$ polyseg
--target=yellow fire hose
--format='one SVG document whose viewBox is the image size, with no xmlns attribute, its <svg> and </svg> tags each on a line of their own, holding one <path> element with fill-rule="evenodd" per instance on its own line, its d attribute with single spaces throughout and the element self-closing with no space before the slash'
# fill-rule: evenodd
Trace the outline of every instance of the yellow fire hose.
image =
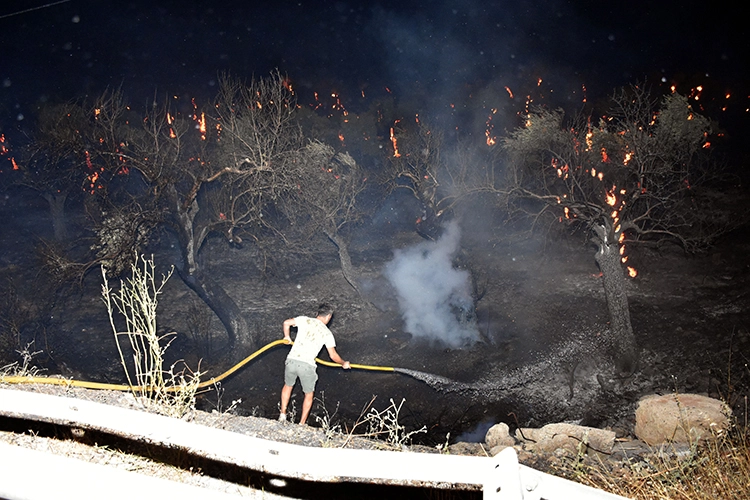
<svg viewBox="0 0 750 500">
<path fill-rule="evenodd" d="M 97 389 L 123 391 L 148 392 L 150 388 L 143 386 L 137 386 L 81 381 L 62 378 L 27 376 L 0 376 L 0 383 L 17 384 L 38 384 L 57 385 L 69 387 L 80 387 L 92 389 Z M 262 353 L 280 344 L 288 344 L 283 338 L 269 343 L 256 351 L 217 377 L 212 378 L 201 383 L 196 387 L 199 389 L 209 387 L 219 382 L 237 371 Z M 384 371 L 393 372 L 397 370 L 393 367 L 377 366 L 355 364 L 350 364 L 352 369 L 360 369 L 376 371 Z M 315 358 L 317 363 L 331 367 L 340 367 L 340 364 Z M 175 391 L 180 388 L 171 386 L 164 389 L 168 391 Z"/>
</svg>

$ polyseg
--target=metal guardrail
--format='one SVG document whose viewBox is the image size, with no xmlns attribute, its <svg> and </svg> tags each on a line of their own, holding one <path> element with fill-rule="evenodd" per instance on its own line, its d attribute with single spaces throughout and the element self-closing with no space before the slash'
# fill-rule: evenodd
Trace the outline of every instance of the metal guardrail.
<svg viewBox="0 0 750 500">
<path fill-rule="evenodd" d="M 508 448 L 494 457 L 479 457 L 401 452 L 307 447 L 271 441 L 191 423 L 168 417 L 81 400 L 15 390 L 0 389 L 0 415 L 101 431 L 156 445 L 182 449 L 193 454 L 282 477 L 331 482 L 356 478 L 361 481 L 376 480 L 382 484 L 407 480 L 428 483 L 468 484 L 481 485 L 484 499 L 501 500 L 565 500 L 569 499 L 616 500 L 622 497 L 541 472 L 519 464 L 515 450 Z M 11 500 L 32 500 L 52 498 L 98 499 L 103 498 L 162 498 L 183 491 L 190 499 L 200 493 L 201 498 L 240 498 L 236 495 L 220 493 L 124 471 L 114 471 L 110 468 L 63 457 L 56 457 L 11 445 L 1 445 L 0 450 L 0 498 Z M 275 498 L 265 490 L 263 498 Z"/>
</svg>

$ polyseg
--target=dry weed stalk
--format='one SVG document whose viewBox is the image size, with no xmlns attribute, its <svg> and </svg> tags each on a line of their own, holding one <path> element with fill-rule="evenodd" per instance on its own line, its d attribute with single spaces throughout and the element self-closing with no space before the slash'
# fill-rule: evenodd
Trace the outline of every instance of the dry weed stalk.
<svg viewBox="0 0 750 500">
<path fill-rule="evenodd" d="M 651 500 L 669 498 L 676 498 L 696 500 L 745 499 L 750 488 L 750 435 L 746 426 L 736 425 L 727 432 L 717 433 L 714 439 L 700 444 L 694 443 L 687 454 L 671 454 L 655 453 L 647 457 L 636 457 L 626 463 L 614 465 L 601 462 L 586 464 L 574 460 L 562 467 L 563 474 L 585 484 L 637 500 Z"/>
<path fill-rule="evenodd" d="M 382 411 L 376 409 L 373 405 L 376 396 L 375 395 L 365 407 L 349 433 L 347 439 L 342 447 L 346 446 L 351 438 L 355 436 L 354 432 L 357 427 L 362 424 L 368 424 L 368 431 L 360 437 L 364 437 L 385 440 L 388 446 L 399 449 L 410 443 L 414 435 L 427 432 L 426 426 L 413 431 L 407 431 L 405 427 L 399 421 L 399 414 L 403 405 L 406 400 L 404 398 L 398 405 L 390 398 L 390 405 Z"/>
<path fill-rule="evenodd" d="M 400 448 L 410 443 L 414 435 L 427 432 L 426 426 L 416 430 L 407 432 L 405 427 L 399 421 L 399 414 L 403 405 L 406 400 L 404 398 L 397 406 L 392 398 L 390 401 L 390 406 L 379 412 L 376 408 L 371 408 L 366 417 L 369 427 L 369 435 L 381 438 L 385 438 L 386 442 L 393 447 Z"/>
<path fill-rule="evenodd" d="M 30 341 L 24 348 L 15 351 L 20 357 L 22 361 L 16 361 L 0 367 L 0 379 L 4 376 L 25 377 L 35 377 L 40 375 L 44 370 L 37 367 L 32 364 L 33 358 L 43 352 L 40 350 L 35 352 L 32 348 L 34 341 Z"/>
<path fill-rule="evenodd" d="M 186 367 L 176 371 L 177 363 L 172 364 L 168 370 L 164 370 L 164 355 L 170 344 L 173 333 L 160 336 L 157 331 L 156 311 L 158 303 L 157 299 L 166 283 L 171 276 L 173 269 L 166 275 L 162 275 L 161 283 L 157 285 L 155 277 L 155 266 L 153 260 L 141 256 L 141 268 L 135 263 L 131 265 L 131 278 L 122 280 L 119 291 L 114 291 L 109 287 L 105 268 L 102 266 L 102 295 L 105 304 L 123 368 L 128 382 L 134 395 L 142 401 L 153 405 L 156 411 L 180 418 L 194 407 L 196 391 L 200 382 L 200 372 L 192 372 Z M 126 356 L 120 341 L 123 336 L 127 337 L 132 355 L 132 369 L 126 360 Z M 126 327 L 123 332 L 115 326 L 115 309 L 125 319 Z"/>
<path fill-rule="evenodd" d="M 331 414 L 326 405 L 324 392 L 321 392 L 321 398 L 315 398 L 323 412 L 323 416 L 315 415 L 315 420 L 320 426 L 324 433 L 325 439 L 322 443 L 322 447 L 329 447 L 334 437 L 342 434 L 341 424 L 333 423 L 336 418 L 340 406 L 340 402 L 337 402 L 335 410 Z"/>
</svg>

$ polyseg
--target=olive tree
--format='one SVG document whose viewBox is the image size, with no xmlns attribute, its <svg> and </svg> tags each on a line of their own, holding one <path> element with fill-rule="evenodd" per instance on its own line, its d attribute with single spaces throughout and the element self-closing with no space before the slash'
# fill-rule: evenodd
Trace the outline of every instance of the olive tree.
<svg viewBox="0 0 750 500">
<path fill-rule="evenodd" d="M 546 220 L 584 230 L 596 248 L 595 260 L 601 271 L 610 318 L 609 341 L 619 373 L 630 373 L 637 367 L 638 349 L 631 323 L 626 286 L 626 268 L 631 275 L 636 272 L 628 263 L 627 246 L 638 244 L 661 244 L 668 240 L 676 242 L 689 251 L 704 248 L 729 227 L 728 220 L 712 202 L 709 178 L 712 174 L 707 154 L 712 126 L 708 119 L 696 112 L 686 98 L 675 93 L 656 100 L 643 87 L 631 86 L 613 94 L 610 114 L 598 119 L 580 114 L 566 121 L 563 110 L 536 109 L 527 115 L 525 125 L 513 131 L 503 142 L 503 148 L 509 155 L 507 170 L 507 198 L 513 211 L 526 213 L 536 225 Z"/>
<path fill-rule="evenodd" d="M 277 219 L 271 216 L 272 207 L 296 185 L 294 154 L 302 145 L 299 130 L 292 118 L 295 108 L 294 96 L 279 73 L 245 83 L 226 77 L 221 78 L 219 93 L 213 105 L 204 111 L 196 107 L 191 113 L 179 113 L 167 104 L 153 106 L 137 124 L 133 122 L 110 155 L 122 157 L 140 187 L 131 191 L 132 197 L 121 197 L 128 203 L 118 205 L 117 218 L 108 217 L 114 227 L 106 234 L 117 234 L 117 228 L 151 228 L 164 227 L 176 237 L 181 257 L 175 267 L 180 277 L 216 314 L 228 333 L 230 349 L 236 345 L 253 347 L 257 341 L 237 303 L 220 284 L 207 273 L 198 257 L 211 234 L 222 234 L 228 243 L 237 245 L 263 231 L 274 231 Z M 112 246 L 132 247 L 125 239 L 110 238 Z"/>
<path fill-rule="evenodd" d="M 468 140 L 458 140 L 451 144 L 446 144 L 445 136 L 440 129 L 432 127 L 421 118 L 407 123 L 399 121 L 390 131 L 391 146 L 387 156 L 384 182 L 389 192 L 400 189 L 409 191 L 420 203 L 422 212 L 415 221 L 416 231 L 426 239 L 436 239 L 446 215 L 452 214 L 458 205 L 472 195 L 496 191 L 493 150 L 489 149 L 483 139 L 480 145 L 473 144 Z"/>
<path fill-rule="evenodd" d="M 346 152 L 337 152 L 330 146 L 318 141 L 310 141 L 299 153 L 297 161 L 300 168 L 298 172 L 299 177 L 295 189 L 290 192 L 284 208 L 300 234 L 306 239 L 317 234 L 322 234 L 336 247 L 343 274 L 348 283 L 359 293 L 358 281 L 349 252 L 349 242 L 344 231 L 359 222 L 363 215 L 358 203 L 358 198 L 365 188 L 366 178 L 365 174 L 352 157 Z"/>
<path fill-rule="evenodd" d="M 15 184 L 33 189 L 49 203 L 54 238 L 55 242 L 64 242 L 70 237 L 65 206 L 72 200 L 95 195 L 106 186 L 104 177 L 111 173 L 117 173 L 117 169 L 106 166 L 113 159 L 109 155 L 102 157 L 100 152 L 111 147 L 116 134 L 114 128 L 125 111 L 120 91 L 107 91 L 93 101 L 83 100 L 59 103 L 44 103 L 38 109 L 35 128 L 27 143 L 18 148 L 14 155 L 17 172 Z"/>
</svg>

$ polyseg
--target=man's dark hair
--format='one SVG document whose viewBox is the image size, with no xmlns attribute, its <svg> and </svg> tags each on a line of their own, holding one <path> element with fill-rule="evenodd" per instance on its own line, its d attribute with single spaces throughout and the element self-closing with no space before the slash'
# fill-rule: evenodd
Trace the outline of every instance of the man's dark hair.
<svg viewBox="0 0 750 500">
<path fill-rule="evenodd" d="M 334 309 L 332 305 L 328 303 L 321 303 L 318 307 L 317 317 L 318 316 L 325 316 L 332 315 L 334 311 Z"/>
</svg>

